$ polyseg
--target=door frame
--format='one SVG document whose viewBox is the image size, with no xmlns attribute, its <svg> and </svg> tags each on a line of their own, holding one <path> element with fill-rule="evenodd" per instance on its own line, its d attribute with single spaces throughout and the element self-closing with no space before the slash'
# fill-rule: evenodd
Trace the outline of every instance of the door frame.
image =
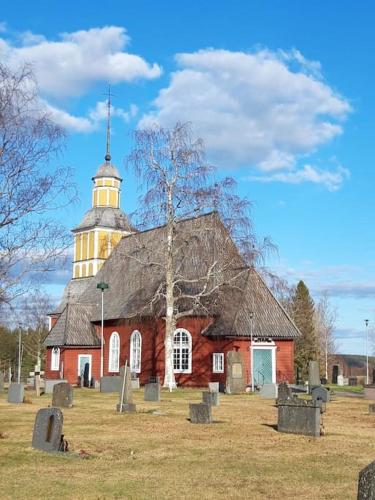
<svg viewBox="0 0 375 500">
<path fill-rule="evenodd" d="M 271 350 L 272 375 L 272 383 L 276 383 L 276 353 L 277 347 L 274 341 L 254 341 L 254 339 L 251 345 L 253 353 L 253 361 L 254 359 L 254 351 L 258 349 L 259 350 L 267 350 L 265 349 Z"/>
<path fill-rule="evenodd" d="M 77 365 L 78 376 L 81 376 L 80 367 L 80 362 L 81 358 L 89 358 L 89 381 L 91 381 L 92 375 L 92 354 L 79 354 L 78 357 L 78 367 Z"/>
</svg>

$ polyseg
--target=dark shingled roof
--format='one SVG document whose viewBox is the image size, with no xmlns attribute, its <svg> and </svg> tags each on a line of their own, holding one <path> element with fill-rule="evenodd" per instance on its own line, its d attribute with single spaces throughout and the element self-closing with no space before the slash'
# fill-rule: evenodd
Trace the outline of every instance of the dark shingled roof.
<svg viewBox="0 0 375 500">
<path fill-rule="evenodd" d="M 94 207 L 86 212 L 80 224 L 73 229 L 72 232 L 80 231 L 94 227 L 103 227 L 118 230 L 133 232 L 134 230 L 131 226 L 127 217 L 122 210 L 110 207 Z"/>
<path fill-rule="evenodd" d="M 62 313 L 44 342 L 45 346 L 74 345 L 88 345 L 93 346 L 100 345 L 99 339 L 96 333 L 94 325 L 90 321 L 92 310 L 92 306 L 85 304 L 67 304 Z"/>
<path fill-rule="evenodd" d="M 203 333 L 208 336 L 227 336 L 250 337 L 252 327 L 254 336 L 290 339 L 297 337 L 299 333 L 297 328 L 256 271 L 245 265 L 226 229 L 215 212 L 206 215 L 179 222 L 176 232 L 176 241 L 179 246 L 180 251 L 175 263 L 177 271 L 183 279 L 180 284 L 179 310 L 192 311 L 192 315 L 211 316 L 215 318 L 214 323 Z M 86 288 L 79 299 L 79 304 L 87 304 L 91 309 L 90 322 L 97 322 L 101 321 L 100 291 L 96 287 L 97 283 L 104 281 L 110 286 L 104 293 L 104 320 L 130 319 L 137 317 L 164 316 L 165 312 L 163 300 L 152 300 L 165 279 L 163 261 L 165 249 L 166 226 L 157 228 L 123 237 L 94 279 L 90 279 Z M 197 279 L 205 275 L 215 261 L 218 271 L 212 275 L 208 288 L 215 291 L 199 303 L 185 297 L 202 289 L 202 282 L 197 283 Z M 250 312 L 254 312 L 253 323 L 251 327 Z M 85 318 L 77 318 L 80 324 L 89 319 Z M 88 326 L 81 326 L 85 332 Z"/>
<path fill-rule="evenodd" d="M 77 278 L 75 279 L 71 279 L 66 286 L 63 293 L 60 303 L 56 309 L 52 314 L 61 314 L 64 309 L 68 303 L 76 303 L 81 295 L 82 295 L 88 284 L 93 278 Z"/>
</svg>

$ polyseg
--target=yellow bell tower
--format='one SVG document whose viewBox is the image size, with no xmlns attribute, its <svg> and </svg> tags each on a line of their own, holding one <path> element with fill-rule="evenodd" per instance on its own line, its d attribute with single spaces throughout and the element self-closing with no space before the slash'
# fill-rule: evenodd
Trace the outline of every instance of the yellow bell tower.
<svg viewBox="0 0 375 500">
<path fill-rule="evenodd" d="M 92 208 L 86 212 L 80 224 L 72 230 L 74 237 L 73 278 L 88 278 L 95 275 L 123 236 L 129 234 L 133 231 L 126 216 L 120 208 L 120 190 L 122 180 L 116 167 L 111 163 L 110 146 L 110 127 L 111 95 L 109 91 L 108 107 L 107 138 L 105 161 L 98 169 L 93 179 Z"/>
</svg>

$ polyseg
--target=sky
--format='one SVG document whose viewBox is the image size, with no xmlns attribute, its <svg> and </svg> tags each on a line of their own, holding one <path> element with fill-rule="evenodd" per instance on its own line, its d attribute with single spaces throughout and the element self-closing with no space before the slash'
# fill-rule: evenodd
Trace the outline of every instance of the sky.
<svg viewBox="0 0 375 500">
<path fill-rule="evenodd" d="M 240 0 L 138 1 L 71 1 L 57 2 L 12 0 L 0 13 L 0 60 L 15 69 L 24 62 L 31 64 L 39 84 L 40 102 L 67 131 L 68 139 L 61 163 L 74 169 L 80 199 L 74 206 L 59 214 L 70 229 L 77 224 L 91 204 L 91 179 L 105 155 L 105 94 L 110 83 L 113 94 L 111 154 L 123 177 L 122 209 L 129 214 L 135 210 L 138 196 L 136 180 L 125 168 L 125 159 L 132 147 L 131 130 L 156 122 L 168 128 L 178 121 L 193 123 L 194 132 L 204 140 L 209 160 L 218 167 L 218 176 L 230 175 L 237 180 L 240 194 L 253 202 L 254 225 L 258 236 L 271 236 L 279 252 L 268 261 L 268 266 L 291 284 L 304 280 L 315 300 L 327 293 L 337 313 L 335 332 L 339 353 L 365 354 L 365 319 L 369 319 L 370 343 L 375 342 L 375 233 L 372 224 L 375 211 L 374 186 L 374 57 L 375 33 L 373 29 L 375 6 L 368 0 L 358 2 L 339 0 L 306 2 L 296 1 Z M 70 269 L 51 276 L 49 290 L 57 297 L 72 273 Z"/>
</svg>

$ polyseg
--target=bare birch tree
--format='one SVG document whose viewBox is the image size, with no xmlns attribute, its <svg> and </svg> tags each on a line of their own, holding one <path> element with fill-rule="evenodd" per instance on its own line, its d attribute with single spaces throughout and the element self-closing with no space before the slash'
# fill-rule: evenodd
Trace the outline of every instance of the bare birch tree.
<svg viewBox="0 0 375 500">
<path fill-rule="evenodd" d="M 24 66 L 16 73 L 0 63 L 0 306 L 10 302 L 23 293 L 39 274 L 53 269 L 57 262 L 62 257 L 69 242 L 69 235 L 63 226 L 51 218 L 52 211 L 69 203 L 75 195 L 71 180 L 71 173 L 68 169 L 55 167 L 52 163 L 56 161 L 64 143 L 64 132 L 50 118 L 47 112 L 42 109 L 38 95 L 36 82 L 30 68 Z"/>
<path fill-rule="evenodd" d="M 320 359 L 321 370 L 325 375 L 325 377 L 328 381 L 328 368 L 330 355 L 331 356 L 336 353 L 336 343 L 333 334 L 337 313 L 335 308 L 330 304 L 328 295 L 324 294 L 320 300 L 315 305 L 314 317 L 315 329 L 319 344 L 320 352 L 319 360 Z"/>
<path fill-rule="evenodd" d="M 174 334 L 177 323 L 181 318 L 194 315 L 197 309 L 206 310 L 209 299 L 215 296 L 222 286 L 227 286 L 234 282 L 239 275 L 245 273 L 262 255 L 268 241 L 259 246 L 256 240 L 249 215 L 250 203 L 238 197 L 235 193 L 235 181 L 229 177 L 219 182 L 214 180 L 215 169 L 206 161 L 203 140 L 194 138 L 190 124 L 177 124 L 172 130 L 156 127 L 135 131 L 135 146 L 128 158 L 128 165 L 134 169 L 144 193 L 141 197 L 135 223 L 140 228 L 144 229 L 161 225 L 165 226 L 165 240 L 160 242 L 160 255 L 154 255 L 144 258 L 141 251 L 134 254 L 134 258 L 143 258 L 145 265 L 153 265 L 162 269 L 164 278 L 155 294 L 154 301 L 159 303 L 163 301 L 165 314 L 165 370 L 164 387 L 175 388 L 174 363 Z M 191 217 L 195 218 L 211 210 L 217 211 L 227 230 L 227 238 L 232 240 L 241 252 L 241 257 L 236 249 L 234 259 L 229 257 L 221 261 L 214 256 L 211 261 L 207 263 L 200 277 L 189 275 L 185 265 L 188 260 L 194 263 L 194 252 L 197 247 L 196 241 L 203 237 L 203 233 L 214 230 L 214 228 L 202 227 L 191 228 L 188 234 L 181 234 L 180 221 Z"/>
</svg>

